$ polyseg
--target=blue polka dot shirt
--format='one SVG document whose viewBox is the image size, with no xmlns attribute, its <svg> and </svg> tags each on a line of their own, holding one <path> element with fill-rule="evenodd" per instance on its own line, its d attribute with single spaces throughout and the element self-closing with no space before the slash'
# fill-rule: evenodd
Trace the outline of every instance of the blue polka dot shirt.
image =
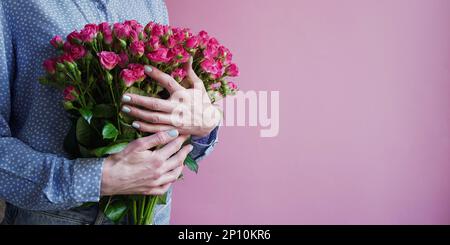
<svg viewBox="0 0 450 245">
<path fill-rule="evenodd" d="M 65 36 L 75 29 L 81 29 L 86 23 L 115 22 L 134 19 L 144 24 L 151 21 L 167 24 L 168 18 L 166 6 L 162 0 L 65 0 L 1 0 L 0 5 L 0 197 L 13 205 L 29 210 L 48 210 L 69 209 L 85 202 L 95 202 L 99 200 L 103 159 L 81 159 L 69 160 L 63 149 L 63 140 L 70 127 L 70 121 L 61 104 L 62 98 L 61 92 L 56 89 L 38 84 L 38 77 L 43 76 L 42 61 L 55 55 L 54 50 L 49 44 L 49 40 L 55 35 Z M 208 137 L 194 139 L 194 150 L 190 153 L 193 158 L 200 159 L 209 153 L 217 141 L 217 128 Z"/>
</svg>

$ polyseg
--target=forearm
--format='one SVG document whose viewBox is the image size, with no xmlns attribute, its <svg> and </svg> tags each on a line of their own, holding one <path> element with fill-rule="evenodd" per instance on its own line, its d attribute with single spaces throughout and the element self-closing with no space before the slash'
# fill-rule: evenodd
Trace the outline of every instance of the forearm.
<svg viewBox="0 0 450 245">
<path fill-rule="evenodd" d="M 103 159 L 79 159 L 71 160 L 51 154 L 41 153 L 34 150 L 16 138 L 10 137 L 2 137 L 0 140 L 0 197 L 16 206 L 27 209 L 34 210 L 50 210 L 67 209 L 78 206 L 85 202 L 98 201 L 100 196 L 100 186 L 102 166 Z"/>
</svg>

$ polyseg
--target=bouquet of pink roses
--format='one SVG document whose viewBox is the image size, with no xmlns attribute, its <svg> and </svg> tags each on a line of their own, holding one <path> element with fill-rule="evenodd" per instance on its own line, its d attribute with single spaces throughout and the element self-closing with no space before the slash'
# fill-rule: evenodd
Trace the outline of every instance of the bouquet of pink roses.
<svg viewBox="0 0 450 245">
<path fill-rule="evenodd" d="M 122 23 L 113 23 L 88 24 L 80 31 L 75 31 L 69 34 L 65 41 L 57 35 L 50 42 L 59 52 L 58 56 L 44 61 L 43 65 L 47 74 L 40 79 L 41 83 L 55 86 L 63 90 L 63 106 L 70 114 L 74 124 L 64 140 L 64 148 L 73 157 L 103 157 L 123 150 L 127 144 L 135 139 L 148 135 L 137 130 L 131 126 L 132 118 L 120 112 L 120 99 L 125 92 L 166 99 L 168 95 L 167 91 L 144 73 L 144 65 L 151 65 L 169 74 L 177 81 L 181 83 L 187 74 L 182 65 L 192 59 L 194 71 L 203 82 L 210 98 L 213 102 L 218 98 L 232 94 L 238 89 L 233 82 L 227 81 L 227 77 L 234 77 L 238 75 L 238 68 L 232 61 L 232 53 L 204 31 L 194 35 L 189 29 L 172 27 L 150 22 L 144 27 L 133 19 Z M 132 195 L 105 197 L 101 199 L 100 206 L 107 217 L 117 223 L 128 213 L 133 224 L 151 224 L 154 208 L 156 204 L 165 202 L 165 196 L 147 196 Z M 195 172 L 198 168 L 197 163 L 188 156 L 184 164 Z"/>
</svg>

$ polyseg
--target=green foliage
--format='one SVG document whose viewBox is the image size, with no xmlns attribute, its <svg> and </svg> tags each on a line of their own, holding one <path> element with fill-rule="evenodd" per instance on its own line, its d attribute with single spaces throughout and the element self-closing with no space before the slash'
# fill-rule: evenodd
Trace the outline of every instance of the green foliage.
<svg viewBox="0 0 450 245">
<path fill-rule="evenodd" d="M 99 105 L 95 105 L 93 109 L 93 116 L 96 118 L 105 118 L 103 119 L 113 118 L 115 114 L 115 109 L 114 105 L 110 104 L 97 104 Z"/>
<path fill-rule="evenodd" d="M 117 153 L 125 149 L 128 144 L 128 142 L 124 142 L 120 143 L 115 143 L 111 145 L 103 147 L 98 148 L 93 150 L 94 155 L 98 157 L 103 157 L 103 156 Z"/>
<path fill-rule="evenodd" d="M 100 205 L 106 217 L 116 224 L 120 222 L 125 215 L 127 214 L 128 210 L 128 206 L 126 202 L 121 198 L 114 198 L 110 197 L 106 202 L 101 202 Z"/>
<path fill-rule="evenodd" d="M 82 117 L 89 123 L 91 123 L 91 120 L 93 116 L 93 112 L 90 109 L 86 108 L 82 108 L 80 109 L 79 110 L 79 111 Z"/>
<path fill-rule="evenodd" d="M 76 138 L 79 143 L 87 147 L 93 145 L 98 139 L 98 133 L 89 125 L 88 121 L 81 117 L 77 120 L 76 129 Z"/>
<path fill-rule="evenodd" d="M 196 173 L 198 173 L 198 165 L 196 161 L 189 155 L 188 154 L 184 162 L 185 167 L 186 166 L 192 171 Z"/>
<path fill-rule="evenodd" d="M 119 134 L 119 132 L 117 128 L 111 123 L 107 122 L 103 128 L 102 133 L 103 139 L 113 139 L 115 140 Z"/>
</svg>

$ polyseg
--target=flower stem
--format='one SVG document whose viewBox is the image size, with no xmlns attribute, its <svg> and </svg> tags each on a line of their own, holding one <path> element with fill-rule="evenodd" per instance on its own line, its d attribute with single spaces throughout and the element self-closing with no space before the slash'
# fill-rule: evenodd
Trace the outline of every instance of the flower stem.
<svg viewBox="0 0 450 245">
<path fill-rule="evenodd" d="M 144 197 L 141 197 L 140 202 L 140 210 L 139 225 L 142 225 L 145 219 L 144 218 L 145 209 L 146 203 L 146 196 L 142 196 Z"/>
<path fill-rule="evenodd" d="M 137 209 L 136 200 L 133 199 L 132 202 L 133 206 L 132 210 L 133 216 L 134 224 L 137 224 Z"/>
<path fill-rule="evenodd" d="M 156 206 L 158 199 L 158 197 L 156 196 L 149 196 L 148 198 L 150 199 L 147 203 L 146 211 L 144 217 L 145 215 L 144 223 L 142 224 L 147 225 L 151 225 L 153 220 L 153 215 L 154 207 Z"/>
</svg>

